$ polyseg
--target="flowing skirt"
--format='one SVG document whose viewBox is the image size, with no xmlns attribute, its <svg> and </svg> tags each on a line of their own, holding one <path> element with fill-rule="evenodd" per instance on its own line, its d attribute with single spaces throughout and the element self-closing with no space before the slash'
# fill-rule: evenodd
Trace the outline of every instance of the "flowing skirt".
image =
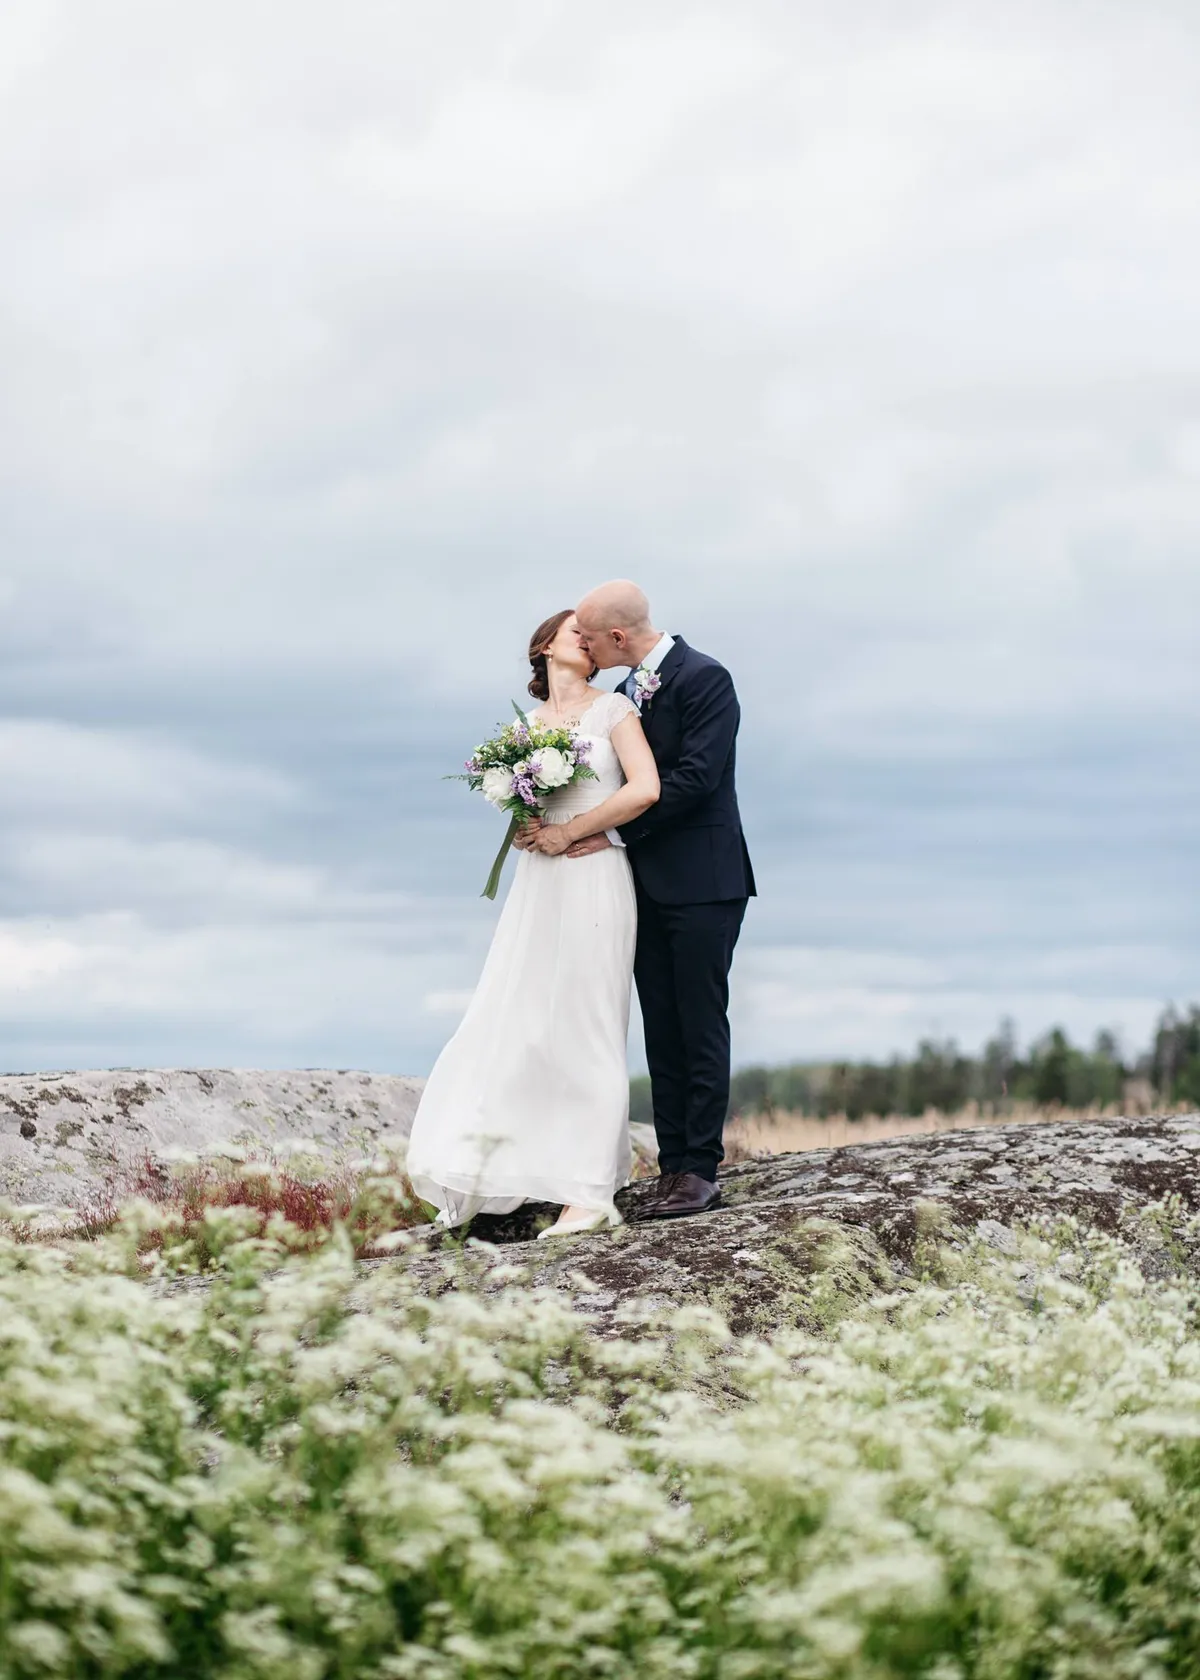
<svg viewBox="0 0 1200 1680">
<path fill-rule="evenodd" d="M 628 1127 L 627 1041 L 636 927 L 636 901 L 628 857 L 619 847 L 577 859 L 522 852 L 480 980 L 462 1022 L 434 1066 L 414 1121 L 408 1156 L 408 1173 L 418 1195 L 459 1223 L 479 1211 L 508 1212 L 528 1200 L 602 1208 L 628 1179 L 632 1161 Z"/>
</svg>

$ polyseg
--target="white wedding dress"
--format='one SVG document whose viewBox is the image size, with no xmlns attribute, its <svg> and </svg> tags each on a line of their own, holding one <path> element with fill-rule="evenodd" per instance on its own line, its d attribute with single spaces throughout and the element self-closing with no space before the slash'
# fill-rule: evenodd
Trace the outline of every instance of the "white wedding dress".
<svg viewBox="0 0 1200 1680">
<path fill-rule="evenodd" d="M 601 1209 L 630 1176 L 627 1040 L 636 926 L 635 894 L 627 853 L 615 846 L 578 859 L 519 851 L 514 876 L 477 989 L 458 1028 L 430 1074 L 412 1129 L 407 1170 L 417 1195 L 443 1210 L 449 1223 L 459 1224 L 478 1212 L 503 1213 L 531 1200 Z M 624 778 L 609 734 L 636 709 L 625 695 L 605 693 L 582 715 L 576 732 L 591 743 L 590 762 L 597 777 L 547 795 L 545 821 L 558 824 L 595 807 L 619 790 Z"/>
</svg>

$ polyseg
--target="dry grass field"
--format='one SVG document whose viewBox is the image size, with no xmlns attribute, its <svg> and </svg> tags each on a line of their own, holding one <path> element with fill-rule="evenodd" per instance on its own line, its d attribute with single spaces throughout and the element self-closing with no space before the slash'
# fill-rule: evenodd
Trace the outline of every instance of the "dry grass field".
<svg viewBox="0 0 1200 1680">
<path fill-rule="evenodd" d="M 1002 1109 L 989 1105 L 971 1104 L 953 1114 L 930 1109 L 920 1116 L 897 1114 L 850 1119 L 844 1114 L 823 1117 L 780 1111 L 769 1114 L 738 1115 L 725 1126 L 726 1159 L 733 1161 L 756 1155 L 835 1148 L 912 1135 L 922 1135 L 997 1125 L 1028 1125 L 1053 1121 L 1086 1120 L 1108 1115 L 1150 1112 L 1150 1108 L 1139 1102 L 1074 1110 L 1013 1102 Z M 1156 1108 L 1155 1112 L 1188 1113 L 1188 1104 Z"/>
</svg>

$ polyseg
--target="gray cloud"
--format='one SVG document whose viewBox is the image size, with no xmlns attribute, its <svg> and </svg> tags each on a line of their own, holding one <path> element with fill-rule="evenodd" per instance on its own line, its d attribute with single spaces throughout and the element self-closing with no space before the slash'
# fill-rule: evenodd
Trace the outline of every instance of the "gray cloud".
<svg viewBox="0 0 1200 1680">
<path fill-rule="evenodd" d="M 0 186 L 10 236 L 0 299 L 0 1061 L 11 1066 L 178 1060 L 427 1068 L 476 972 L 495 912 L 474 897 L 496 838 L 487 816 L 442 777 L 517 692 L 530 625 L 604 575 L 636 572 L 667 622 L 733 665 L 745 705 L 743 796 L 763 887 L 739 959 L 736 1023 L 741 1058 L 898 1049 L 928 1030 L 979 1038 L 1006 1009 L 1030 1032 L 1058 1018 L 1080 1032 L 1111 1021 L 1137 1040 L 1164 997 L 1200 994 L 1194 861 L 1200 802 L 1189 768 L 1200 710 L 1194 630 L 1200 614 L 1200 242 L 1194 222 L 1200 29 L 1183 6 L 909 7 L 691 6 L 501 4 L 292 6 L 286 30 L 264 0 L 186 10 L 14 0 L 0 22 Z"/>
</svg>

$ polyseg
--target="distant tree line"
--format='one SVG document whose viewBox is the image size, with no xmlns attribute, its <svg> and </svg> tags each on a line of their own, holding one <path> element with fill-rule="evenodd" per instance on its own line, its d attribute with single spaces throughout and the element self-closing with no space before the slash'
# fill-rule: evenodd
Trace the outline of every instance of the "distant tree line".
<svg viewBox="0 0 1200 1680">
<path fill-rule="evenodd" d="M 853 1119 L 886 1114 L 920 1115 L 930 1108 L 951 1114 L 973 1103 L 999 1111 L 1014 1103 L 1073 1109 L 1122 1103 L 1130 1080 L 1142 1081 L 1163 1105 L 1200 1104 L 1200 1005 L 1193 1005 L 1182 1015 L 1171 1006 L 1161 1014 L 1151 1048 L 1126 1061 L 1114 1033 L 1099 1031 L 1090 1050 L 1072 1045 L 1064 1029 L 1056 1027 L 1034 1042 L 1026 1055 L 1019 1054 L 1013 1022 L 1005 1020 L 977 1057 L 963 1053 L 954 1041 L 922 1040 L 914 1056 L 879 1062 L 802 1063 L 745 1067 L 733 1075 L 729 1115 L 785 1111 L 820 1117 L 844 1114 Z M 631 1080 L 631 1119 L 652 1121 L 649 1079 L 644 1077 Z"/>
</svg>

